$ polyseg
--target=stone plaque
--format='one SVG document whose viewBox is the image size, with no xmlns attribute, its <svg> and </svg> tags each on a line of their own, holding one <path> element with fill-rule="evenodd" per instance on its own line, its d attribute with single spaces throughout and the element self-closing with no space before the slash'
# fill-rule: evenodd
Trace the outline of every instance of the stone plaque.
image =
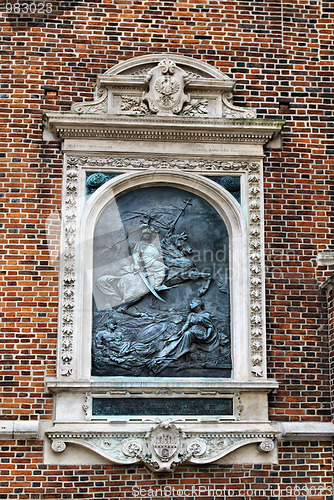
<svg viewBox="0 0 334 500">
<path fill-rule="evenodd" d="M 94 266 L 92 372 L 93 376 L 132 376 L 227 377 L 231 375 L 229 276 L 229 240 L 226 226 L 217 211 L 205 200 L 187 191 L 170 187 L 149 187 L 131 191 L 110 202 L 101 214 L 96 226 L 94 238 Z"/>
<path fill-rule="evenodd" d="M 133 416 L 156 415 L 195 415 L 193 416 L 206 415 L 229 416 L 233 415 L 233 398 L 93 398 L 93 403 L 92 416 Z"/>
</svg>

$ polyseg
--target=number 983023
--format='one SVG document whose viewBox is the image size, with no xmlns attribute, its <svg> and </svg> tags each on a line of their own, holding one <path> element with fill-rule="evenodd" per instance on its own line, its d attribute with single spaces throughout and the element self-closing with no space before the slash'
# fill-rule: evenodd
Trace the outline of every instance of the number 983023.
<svg viewBox="0 0 334 500">
<path fill-rule="evenodd" d="M 10 2 L 6 1 L 6 13 L 10 14 L 14 14 L 18 15 L 23 14 L 29 15 L 34 14 L 48 14 L 52 12 L 52 4 L 43 2 L 25 2 L 21 3 L 17 2 Z"/>
</svg>

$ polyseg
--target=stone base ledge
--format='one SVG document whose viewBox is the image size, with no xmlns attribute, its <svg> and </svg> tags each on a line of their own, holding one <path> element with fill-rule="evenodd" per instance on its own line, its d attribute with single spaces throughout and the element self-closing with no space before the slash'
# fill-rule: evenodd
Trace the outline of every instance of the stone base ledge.
<svg viewBox="0 0 334 500">
<path fill-rule="evenodd" d="M 281 439 L 294 440 L 323 440 L 334 439 L 334 423 L 328 422 L 280 422 L 281 430 L 281 435 L 279 436 Z"/>
<path fill-rule="evenodd" d="M 328 422 L 272 422 L 273 427 L 279 432 L 278 439 L 298 440 L 321 440 L 334 439 L 334 423 Z M 0 439 L 37 439 L 39 436 L 39 429 L 42 422 L 37 421 L 2 420 L 0 423 Z M 44 424 L 49 421 L 43 421 Z"/>
<path fill-rule="evenodd" d="M 334 252 L 333 252 L 327 251 L 329 252 L 322 252 L 318 253 L 317 258 L 317 262 L 319 266 L 327 266 L 334 265 Z"/>
<path fill-rule="evenodd" d="M 39 436 L 39 421 L 35 420 L 36 421 L 4 420 L 0 420 L 0 440 L 21 439 L 37 439 Z"/>
</svg>

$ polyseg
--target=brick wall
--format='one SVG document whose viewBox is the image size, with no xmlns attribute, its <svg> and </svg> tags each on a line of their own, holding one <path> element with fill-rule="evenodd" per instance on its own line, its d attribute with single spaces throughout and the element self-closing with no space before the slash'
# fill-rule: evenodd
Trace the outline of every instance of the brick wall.
<svg viewBox="0 0 334 500">
<path fill-rule="evenodd" d="M 332 90 L 334 5 L 330 2 L 318 0 L 267 1 L 205 0 L 190 2 L 117 0 L 96 2 L 51 1 L 51 13 L 15 13 L 14 0 L 5 0 L 0 9 L 1 23 L 0 146 L 1 274 L 0 291 L 2 300 L 0 334 L 1 364 L 1 418 L 49 419 L 52 413 L 52 397 L 44 392 L 44 377 L 55 375 L 58 279 L 57 237 L 51 255 L 47 229 L 57 219 L 61 206 L 62 158 L 58 143 L 42 141 L 42 115 L 47 110 L 68 111 L 73 100 L 92 99 L 96 77 L 118 62 L 135 56 L 168 51 L 201 59 L 237 80 L 235 99 L 236 105 L 257 107 L 259 118 L 285 118 L 282 150 L 267 151 L 265 162 L 265 207 L 268 349 L 268 374 L 280 381 L 280 389 L 271 398 L 270 414 L 273 420 L 330 420 L 329 358 L 326 302 L 318 287 L 330 271 L 316 265 L 317 252 L 333 249 L 333 138 L 330 127 L 333 113 Z M 46 467 L 42 465 L 41 442 L 2 443 L 4 483 L 0 498 L 109 498 L 126 496 L 126 483 L 139 481 L 143 474 L 151 482 L 152 476 L 137 466 L 125 473 L 121 467 Z M 279 465 L 259 468 L 218 466 L 207 469 L 184 468 L 173 476 L 176 483 L 208 480 L 217 485 L 228 483 L 238 485 L 252 483 L 289 485 L 296 481 L 329 484 L 329 444 L 319 446 L 312 444 L 302 452 L 303 465 L 298 463 L 296 445 L 284 447 Z M 74 492 L 65 493 L 61 488 L 66 482 Z M 15 484 L 10 476 L 13 470 L 19 478 Z M 120 473 L 123 483 L 114 483 Z"/>
<path fill-rule="evenodd" d="M 155 498 L 166 500 L 181 498 L 204 500 L 216 498 L 231 498 L 235 500 L 260 499 L 276 500 L 280 498 L 291 500 L 307 498 L 314 500 L 332 500 L 332 449 L 331 442 L 283 442 L 279 454 L 279 465 L 215 465 L 191 468 L 181 467 L 172 474 L 152 475 L 145 467 L 103 466 L 47 466 L 42 464 L 39 456 L 41 451 L 40 447 L 23 442 L 16 445 L 12 443 L 2 447 L 2 461 L 1 468 L 3 472 L 0 499 L 81 499 L 137 498 L 141 500 Z"/>
</svg>

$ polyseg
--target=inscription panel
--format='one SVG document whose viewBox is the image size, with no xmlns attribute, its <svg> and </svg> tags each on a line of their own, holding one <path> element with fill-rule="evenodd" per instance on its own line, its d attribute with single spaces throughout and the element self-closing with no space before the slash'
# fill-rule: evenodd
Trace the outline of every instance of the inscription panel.
<svg viewBox="0 0 334 500">
<path fill-rule="evenodd" d="M 233 398 L 165 398 L 93 398 L 92 413 L 93 416 L 129 416 L 162 415 L 190 415 L 197 416 L 202 415 L 233 416 Z"/>
</svg>

